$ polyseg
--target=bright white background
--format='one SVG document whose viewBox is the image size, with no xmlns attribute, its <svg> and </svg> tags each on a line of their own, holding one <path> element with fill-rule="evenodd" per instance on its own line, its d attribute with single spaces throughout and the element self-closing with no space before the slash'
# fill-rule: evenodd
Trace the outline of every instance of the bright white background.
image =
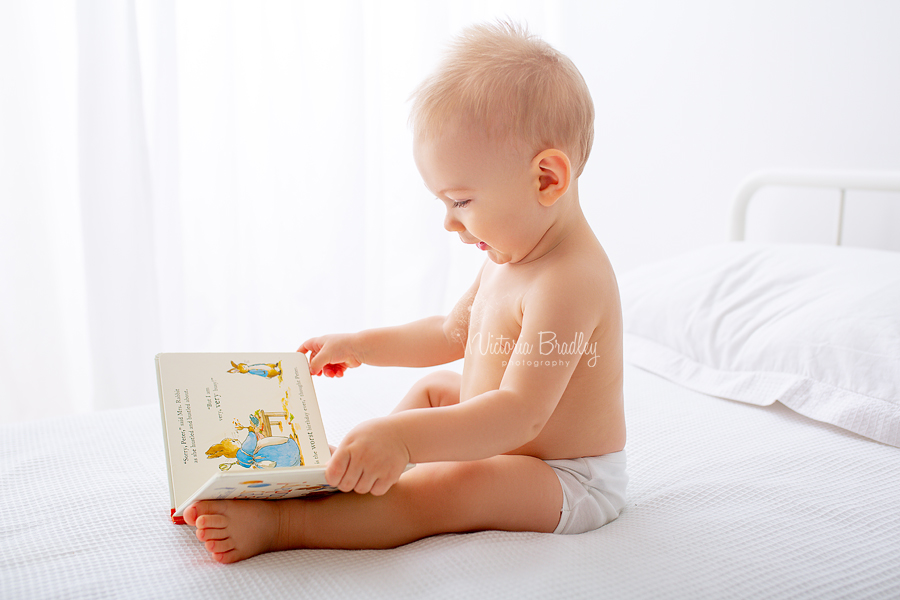
<svg viewBox="0 0 900 600">
<path fill-rule="evenodd" d="M 597 110 L 595 148 L 580 185 L 585 212 L 620 271 L 693 247 L 726 240 L 729 200 L 740 180 L 756 169 L 774 167 L 900 169 L 900 4 L 892 0 L 688 0 L 369 2 L 255 2 L 147 0 L 98 1 L 0 2 L 0 419 L 7 421 L 156 402 L 153 355 L 160 351 L 292 350 L 313 334 L 398 323 L 447 310 L 474 277 L 481 255 L 441 229 L 442 206 L 423 189 L 411 158 L 406 99 L 434 63 L 446 39 L 470 22 L 506 16 L 520 20 L 575 60 L 590 86 Z M 877 193 L 849 197 L 845 242 L 900 249 L 900 205 Z M 751 212 L 750 235 L 778 239 L 800 224 L 803 239 L 827 242 L 833 231 L 831 212 L 812 219 L 771 192 Z"/>
</svg>

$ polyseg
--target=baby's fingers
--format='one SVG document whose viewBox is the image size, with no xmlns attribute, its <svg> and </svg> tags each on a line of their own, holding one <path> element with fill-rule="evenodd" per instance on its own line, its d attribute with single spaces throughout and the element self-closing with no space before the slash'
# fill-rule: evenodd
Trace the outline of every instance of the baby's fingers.
<svg viewBox="0 0 900 600">
<path fill-rule="evenodd" d="M 327 364 L 322 369 L 321 373 L 328 377 L 342 377 L 346 369 L 346 366 L 342 364 Z"/>
<path fill-rule="evenodd" d="M 322 375 L 325 369 L 329 366 L 327 352 L 323 353 L 319 351 L 321 349 L 316 349 L 311 351 L 309 363 L 310 365 L 310 374 Z"/>
<path fill-rule="evenodd" d="M 312 352 L 313 355 L 317 353 L 321 348 L 322 344 L 318 342 L 318 338 L 310 338 L 301 344 L 297 351 L 303 353 Z"/>
<path fill-rule="evenodd" d="M 374 496 L 380 496 L 386 493 L 392 486 L 394 482 L 389 479 L 380 478 L 376 481 L 368 492 Z"/>
<path fill-rule="evenodd" d="M 346 452 L 334 451 L 329 461 L 325 471 L 326 482 L 333 487 L 339 487 L 347 471 L 349 464 L 349 456 Z"/>
<path fill-rule="evenodd" d="M 384 479 L 380 478 L 372 472 L 368 471 L 363 471 L 353 488 L 353 491 L 360 494 L 366 494 L 371 493 L 374 495 L 382 495 L 390 486 L 390 484 L 384 486 Z M 375 493 L 377 489 L 379 493 Z"/>
</svg>

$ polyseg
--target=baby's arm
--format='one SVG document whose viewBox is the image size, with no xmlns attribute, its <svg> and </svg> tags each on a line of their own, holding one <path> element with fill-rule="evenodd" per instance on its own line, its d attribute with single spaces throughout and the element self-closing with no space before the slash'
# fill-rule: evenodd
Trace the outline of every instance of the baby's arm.
<svg viewBox="0 0 900 600">
<path fill-rule="evenodd" d="M 332 334 L 309 339 L 297 349 L 301 352 L 310 352 L 310 370 L 312 374 L 341 377 L 347 368 L 353 368 L 365 364 L 380 366 L 424 367 L 445 364 L 462 358 L 465 350 L 468 317 L 480 280 L 480 272 L 474 283 L 458 302 L 449 315 L 430 317 L 399 326 L 372 329 L 350 334 Z"/>
<path fill-rule="evenodd" d="M 421 367 L 447 363 L 461 357 L 462 353 L 452 345 L 443 333 L 444 317 L 435 316 L 399 326 L 367 330 L 350 334 L 332 334 L 309 339 L 297 349 L 301 352 L 310 352 L 310 370 L 312 374 L 341 377 L 346 369 L 362 365 Z"/>
<path fill-rule="evenodd" d="M 329 467 L 329 481 L 346 491 L 383 493 L 397 480 L 406 462 L 426 462 L 450 460 L 476 460 L 512 451 L 530 442 L 542 431 L 562 396 L 582 356 L 549 341 L 552 333 L 558 341 L 572 341 L 580 332 L 588 341 L 598 326 L 596 303 L 601 300 L 598 293 L 585 283 L 559 282 L 552 286 L 545 286 L 526 297 L 523 310 L 522 328 L 516 350 L 509 358 L 499 389 L 491 390 L 455 405 L 400 412 L 361 424 L 347 435 Z M 542 366 L 532 366 L 535 360 L 541 361 Z"/>
<path fill-rule="evenodd" d="M 530 442 L 541 432 L 556 408 L 582 356 L 559 344 L 571 341 L 581 332 L 588 341 L 598 326 L 598 312 L 588 299 L 598 296 L 570 294 L 564 285 L 551 288 L 545 287 L 529 295 L 524 302 L 521 332 L 514 352 L 509 357 L 499 388 L 482 393 L 456 405 L 393 415 L 397 427 L 409 450 L 411 462 L 428 462 L 442 460 L 476 460 L 512 451 Z M 502 359 L 488 356 L 480 360 Z M 558 345 L 550 339 L 555 335 Z M 541 366 L 533 366 L 536 360 Z"/>
</svg>

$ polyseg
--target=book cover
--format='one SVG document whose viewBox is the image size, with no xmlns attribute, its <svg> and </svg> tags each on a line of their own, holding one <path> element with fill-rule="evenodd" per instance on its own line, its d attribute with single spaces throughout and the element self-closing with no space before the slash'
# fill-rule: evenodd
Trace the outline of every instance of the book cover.
<svg viewBox="0 0 900 600">
<path fill-rule="evenodd" d="M 197 500 L 241 498 L 278 499 L 337 491 L 325 482 L 324 470 L 330 454 L 306 356 L 300 352 L 282 353 L 165 353 L 157 355 L 156 362 L 173 520 L 183 524 L 183 510 Z"/>
</svg>

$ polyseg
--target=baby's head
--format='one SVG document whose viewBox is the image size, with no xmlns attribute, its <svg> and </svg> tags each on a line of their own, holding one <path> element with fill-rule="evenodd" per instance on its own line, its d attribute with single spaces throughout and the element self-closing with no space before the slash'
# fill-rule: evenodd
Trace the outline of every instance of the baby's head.
<svg viewBox="0 0 900 600">
<path fill-rule="evenodd" d="M 431 139 L 439 136 L 447 125 L 468 128 L 482 133 L 494 142 L 513 142 L 533 155 L 550 148 L 558 149 L 569 157 L 574 178 L 580 176 L 592 148 L 594 112 L 592 100 L 584 79 L 571 61 L 542 40 L 528 33 L 525 28 L 511 23 L 474 25 L 466 30 L 453 42 L 440 67 L 414 91 L 411 121 L 416 137 Z"/>
</svg>

